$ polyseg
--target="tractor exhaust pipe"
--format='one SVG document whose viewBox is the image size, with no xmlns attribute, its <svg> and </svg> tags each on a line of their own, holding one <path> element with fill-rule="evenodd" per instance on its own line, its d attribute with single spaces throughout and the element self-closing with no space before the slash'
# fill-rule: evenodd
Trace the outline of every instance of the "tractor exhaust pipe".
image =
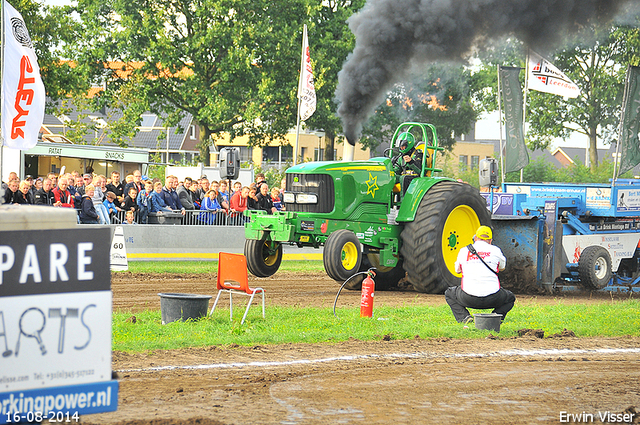
<svg viewBox="0 0 640 425">
<path fill-rule="evenodd" d="M 353 161 L 354 159 L 355 145 L 355 141 L 353 141 L 347 138 L 347 143 L 344 144 L 343 155 L 343 161 Z"/>
</svg>

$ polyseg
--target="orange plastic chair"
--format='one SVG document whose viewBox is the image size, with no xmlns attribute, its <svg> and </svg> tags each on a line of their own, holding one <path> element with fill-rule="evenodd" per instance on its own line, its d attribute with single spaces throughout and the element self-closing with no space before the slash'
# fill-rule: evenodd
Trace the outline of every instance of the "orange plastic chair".
<svg viewBox="0 0 640 425">
<path fill-rule="evenodd" d="M 243 324 L 253 300 L 254 296 L 258 293 L 262 293 L 262 311 L 263 319 L 265 316 L 265 293 L 263 288 L 250 288 L 248 282 L 248 274 L 245 255 L 240 254 L 224 253 L 220 251 L 219 256 L 217 283 L 218 294 L 209 315 L 212 315 L 216 307 L 222 293 L 228 292 L 230 301 L 230 320 L 233 320 L 233 309 L 232 294 L 238 294 L 251 296 L 240 324 Z"/>
</svg>

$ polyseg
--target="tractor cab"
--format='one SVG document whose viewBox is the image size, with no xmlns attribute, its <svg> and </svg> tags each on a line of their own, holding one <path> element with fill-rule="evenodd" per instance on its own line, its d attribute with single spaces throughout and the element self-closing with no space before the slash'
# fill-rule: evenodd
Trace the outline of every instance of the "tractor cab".
<svg viewBox="0 0 640 425">
<path fill-rule="evenodd" d="M 387 149 L 385 156 L 390 158 L 396 178 L 396 184 L 394 188 L 394 199 L 394 203 L 399 202 L 399 198 L 403 197 L 414 178 L 423 177 L 431 177 L 436 172 L 443 171 L 435 167 L 437 152 L 445 149 L 438 145 L 437 133 L 435 127 L 430 124 L 409 122 L 399 125 L 392 139 L 391 148 Z"/>
</svg>

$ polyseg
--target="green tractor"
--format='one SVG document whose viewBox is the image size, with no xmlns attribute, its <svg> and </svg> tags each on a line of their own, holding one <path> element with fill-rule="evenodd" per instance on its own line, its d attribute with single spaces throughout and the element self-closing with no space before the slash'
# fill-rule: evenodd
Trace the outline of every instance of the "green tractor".
<svg viewBox="0 0 640 425">
<path fill-rule="evenodd" d="M 376 289 L 383 290 L 396 286 L 405 276 L 417 291 L 427 293 L 442 293 L 449 286 L 460 285 L 460 275 L 455 272 L 454 266 L 459 249 L 472 242 L 472 237 L 479 225 L 490 225 L 490 215 L 484 199 L 473 186 L 435 175 L 443 170 L 435 168 L 437 154 L 444 149 L 438 145 L 437 134 L 433 125 L 420 123 L 402 123 L 396 131 L 390 148 L 385 151 L 385 156 L 364 161 L 303 163 L 289 168 L 286 173 L 285 211 L 269 215 L 264 211 L 249 211 L 250 222 L 245 225 L 245 254 L 249 271 L 257 277 L 269 277 L 277 271 L 281 263 L 284 244 L 318 248 L 324 246 L 323 260 L 326 272 L 332 278 L 341 283 L 360 271 L 376 267 Z M 359 289 L 362 279 L 351 279 L 346 288 Z"/>
</svg>

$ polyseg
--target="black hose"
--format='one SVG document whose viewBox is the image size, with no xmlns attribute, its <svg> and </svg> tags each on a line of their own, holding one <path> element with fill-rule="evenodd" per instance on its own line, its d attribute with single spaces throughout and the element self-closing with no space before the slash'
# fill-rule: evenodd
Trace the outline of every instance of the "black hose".
<svg viewBox="0 0 640 425">
<path fill-rule="evenodd" d="M 368 272 L 376 269 L 373 267 L 366 271 L 360 272 L 359 272 L 349 277 L 348 279 L 344 281 L 339 290 L 334 301 L 333 309 L 333 313 L 336 318 L 337 318 L 336 309 L 337 301 L 340 294 L 345 285 L 352 279 L 360 274 L 368 274 Z"/>
</svg>

